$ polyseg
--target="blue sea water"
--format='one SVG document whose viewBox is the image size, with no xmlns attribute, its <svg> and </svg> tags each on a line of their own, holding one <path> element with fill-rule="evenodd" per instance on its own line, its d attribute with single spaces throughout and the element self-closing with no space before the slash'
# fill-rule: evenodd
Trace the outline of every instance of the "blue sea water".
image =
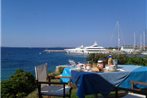
<svg viewBox="0 0 147 98">
<path fill-rule="evenodd" d="M 55 71 L 56 66 L 60 65 L 64 65 L 68 64 L 68 60 L 71 59 L 75 60 L 76 62 L 80 62 L 85 63 L 86 61 L 86 56 L 80 55 L 70 55 L 63 52 L 61 53 L 50 53 L 44 52 L 45 49 L 49 49 L 54 50 L 52 49 L 59 50 L 64 48 L 6 48 L 2 47 L 1 50 L 1 80 L 5 80 L 9 79 L 12 74 L 15 73 L 16 69 L 22 69 L 28 72 L 31 72 L 34 76 L 34 67 L 41 64 L 46 63 L 48 63 L 48 71 L 52 72 Z"/>
</svg>

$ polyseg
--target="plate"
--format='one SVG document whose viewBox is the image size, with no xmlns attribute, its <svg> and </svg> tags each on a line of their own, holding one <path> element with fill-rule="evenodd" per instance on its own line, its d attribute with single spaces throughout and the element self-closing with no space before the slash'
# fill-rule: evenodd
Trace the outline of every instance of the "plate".
<svg viewBox="0 0 147 98">
<path fill-rule="evenodd" d="M 126 70 L 120 69 L 116 69 L 119 71 L 124 71 Z"/>
</svg>

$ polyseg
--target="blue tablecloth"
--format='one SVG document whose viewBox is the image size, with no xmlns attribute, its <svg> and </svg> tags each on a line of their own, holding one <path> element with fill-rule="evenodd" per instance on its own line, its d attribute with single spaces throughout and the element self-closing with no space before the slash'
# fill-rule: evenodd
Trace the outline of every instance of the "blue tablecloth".
<svg viewBox="0 0 147 98">
<path fill-rule="evenodd" d="M 120 72 L 88 72 L 84 72 L 74 71 L 73 68 L 65 68 L 62 74 L 64 76 L 72 76 L 72 80 L 78 87 L 77 96 L 78 94 L 79 98 L 84 98 L 85 96 L 86 95 L 91 94 L 100 93 L 104 96 L 107 96 L 111 91 L 114 87 L 118 87 L 129 88 L 131 87 L 130 82 L 130 80 L 134 80 L 138 81 L 147 82 L 147 77 L 146 79 L 147 73 L 147 67 L 143 67 L 132 65 L 120 65 L 117 67 L 126 71 Z M 147 88 L 147 87 L 145 87 L 143 88 Z M 66 80 L 65 82 L 67 82 Z M 139 87 L 141 87 L 140 85 Z M 63 80 L 64 82 L 64 79 Z"/>
<path fill-rule="evenodd" d="M 140 67 L 138 68 L 137 68 L 134 70 L 129 74 L 127 79 L 126 79 L 122 82 L 121 83 L 119 86 L 119 87 L 126 88 L 131 88 L 130 81 L 130 80 L 143 82 L 147 82 L 147 67 Z M 136 85 L 136 87 L 141 88 L 147 88 L 147 86 L 140 85 Z"/>
</svg>

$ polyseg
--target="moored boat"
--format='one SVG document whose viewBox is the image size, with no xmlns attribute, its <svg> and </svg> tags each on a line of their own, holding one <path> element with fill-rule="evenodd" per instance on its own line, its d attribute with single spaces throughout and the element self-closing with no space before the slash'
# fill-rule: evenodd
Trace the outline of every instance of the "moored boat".
<svg viewBox="0 0 147 98">
<path fill-rule="evenodd" d="M 69 53 L 81 54 L 85 54 L 98 53 L 109 53 L 109 51 L 103 47 L 102 46 L 98 46 L 98 45 L 95 41 L 93 45 L 84 47 L 82 44 L 80 47 L 69 49 L 65 49 L 66 52 Z"/>
<path fill-rule="evenodd" d="M 144 51 L 140 54 L 144 55 L 147 55 L 147 51 Z"/>
</svg>

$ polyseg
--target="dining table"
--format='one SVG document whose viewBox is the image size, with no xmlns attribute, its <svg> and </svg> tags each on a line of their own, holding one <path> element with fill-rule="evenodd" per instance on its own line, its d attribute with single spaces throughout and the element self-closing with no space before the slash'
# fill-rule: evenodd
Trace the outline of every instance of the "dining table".
<svg viewBox="0 0 147 98">
<path fill-rule="evenodd" d="M 117 65 L 117 67 L 116 71 L 112 72 L 95 72 L 80 70 L 78 68 L 74 67 L 68 67 L 64 68 L 63 73 L 62 71 L 62 76 L 71 76 L 72 83 L 76 85 L 78 89 L 77 90 L 77 96 L 80 98 L 85 98 L 86 95 L 95 94 L 99 93 L 103 95 L 104 97 L 108 96 L 111 91 L 115 88 L 124 88 L 128 89 L 131 88 L 131 84 L 130 81 L 136 81 L 147 82 L 147 67 L 143 66 L 131 65 Z M 62 78 L 62 81 L 65 82 L 69 82 L 69 79 L 67 78 Z M 137 84 L 138 88 L 147 88 L 147 86 L 138 85 Z"/>
</svg>

